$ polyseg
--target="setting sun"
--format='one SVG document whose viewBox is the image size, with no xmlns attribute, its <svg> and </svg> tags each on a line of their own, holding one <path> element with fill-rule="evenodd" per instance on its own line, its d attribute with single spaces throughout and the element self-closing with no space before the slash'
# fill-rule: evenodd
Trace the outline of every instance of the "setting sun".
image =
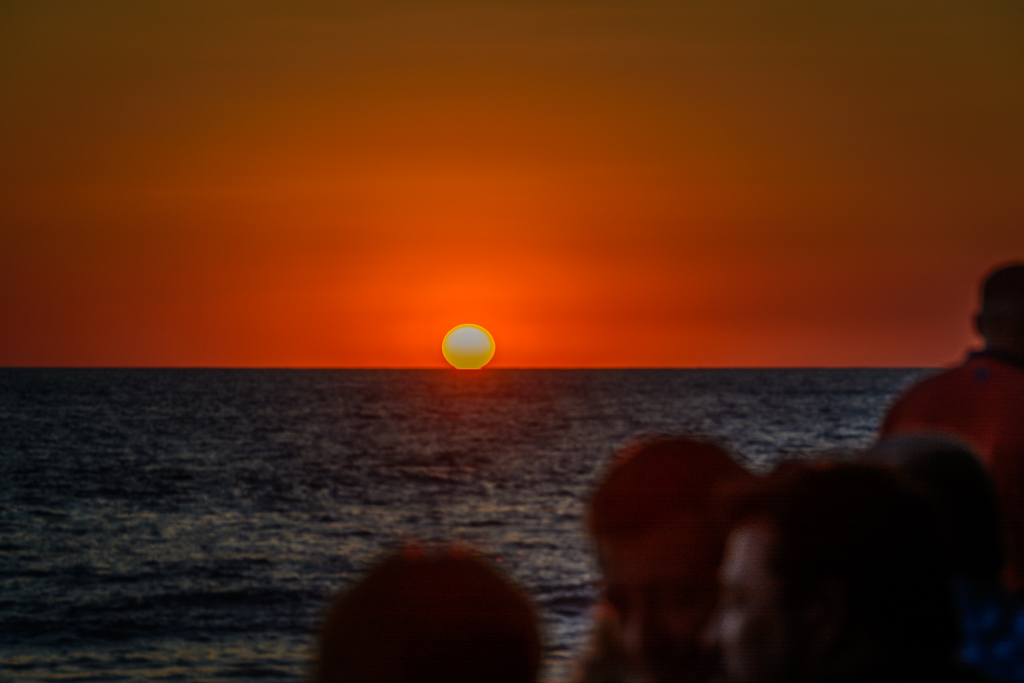
<svg viewBox="0 0 1024 683">
<path fill-rule="evenodd" d="M 488 331 L 480 326 L 472 324 L 461 324 L 453 328 L 446 334 L 442 343 L 442 352 L 446 360 L 454 367 L 458 369 L 478 369 L 484 366 L 493 358 L 495 351 L 494 339 Z"/>
</svg>

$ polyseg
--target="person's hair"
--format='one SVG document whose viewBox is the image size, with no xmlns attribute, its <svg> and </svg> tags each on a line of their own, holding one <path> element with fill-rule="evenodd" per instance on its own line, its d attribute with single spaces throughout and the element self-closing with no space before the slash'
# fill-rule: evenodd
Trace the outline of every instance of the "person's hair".
<svg viewBox="0 0 1024 683">
<path fill-rule="evenodd" d="M 991 477 L 976 452 L 960 440 L 942 435 L 912 433 L 895 435 L 882 440 L 867 453 L 865 457 L 893 464 L 924 491 L 936 508 L 945 545 L 949 570 L 954 577 L 990 580 L 997 580 L 1005 560 L 1005 554 L 998 500 Z"/>
<path fill-rule="evenodd" d="M 990 273 L 984 281 L 982 288 L 982 296 L 983 308 L 996 303 L 1012 303 L 1024 308 L 1024 263 L 1013 263 L 999 268 Z"/>
<path fill-rule="evenodd" d="M 771 565 L 782 586 L 784 604 L 791 610 L 803 606 L 827 582 L 837 583 L 845 593 L 848 626 L 869 634 L 892 662 L 947 661 L 952 657 L 958 638 L 957 621 L 952 602 L 945 563 L 932 508 L 926 500 L 892 470 L 879 466 L 855 463 L 791 466 L 767 479 L 738 500 L 733 511 L 738 524 L 766 523 L 775 534 Z"/>
<path fill-rule="evenodd" d="M 522 593 L 482 559 L 465 552 L 425 555 L 416 551 L 388 556 L 331 606 L 322 624 L 315 683 L 535 683 L 540 663 L 540 643 L 534 610 Z"/>
<path fill-rule="evenodd" d="M 710 442 L 692 438 L 678 437 L 648 440 L 627 448 L 620 452 L 590 500 L 588 512 L 588 526 L 593 537 L 616 541 L 633 539 L 682 514 L 706 515 L 713 498 L 726 483 L 752 477 L 723 449 Z"/>
</svg>

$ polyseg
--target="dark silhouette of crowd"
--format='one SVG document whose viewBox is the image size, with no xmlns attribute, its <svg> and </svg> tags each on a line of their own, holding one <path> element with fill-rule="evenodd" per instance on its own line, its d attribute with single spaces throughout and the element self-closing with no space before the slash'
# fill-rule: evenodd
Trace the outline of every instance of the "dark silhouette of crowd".
<svg viewBox="0 0 1024 683">
<path fill-rule="evenodd" d="M 588 502 L 587 529 L 603 577 L 589 647 L 580 658 L 571 683 L 798 683 L 1024 681 L 1024 614 L 1020 602 L 1024 580 L 1024 263 L 1000 268 L 985 281 L 977 327 L 987 345 L 956 368 L 928 378 L 905 393 L 886 415 L 876 445 L 850 459 L 820 458 L 786 461 L 766 476 L 754 477 L 720 446 L 703 439 L 684 437 L 643 440 L 617 454 Z M 318 683 L 485 683 L 533 683 L 538 677 L 541 647 L 534 613 L 526 596 L 482 558 L 466 550 L 408 548 L 383 560 L 331 606 L 322 624 L 315 678 Z"/>
</svg>

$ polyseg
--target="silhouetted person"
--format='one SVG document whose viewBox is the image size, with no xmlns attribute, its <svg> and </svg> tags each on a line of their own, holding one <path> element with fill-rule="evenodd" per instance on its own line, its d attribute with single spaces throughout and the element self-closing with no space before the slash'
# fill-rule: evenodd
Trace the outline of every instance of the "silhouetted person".
<svg viewBox="0 0 1024 683">
<path fill-rule="evenodd" d="M 792 466 L 769 477 L 739 502 L 721 570 L 721 599 L 706 636 L 720 647 L 726 678 L 735 683 L 767 683 L 825 681 L 946 681 L 974 680 L 953 665 L 957 636 L 957 624 L 933 509 L 889 468 L 857 464 L 836 464 L 824 467 Z"/>
<path fill-rule="evenodd" d="M 321 683 L 535 683 L 540 659 L 540 644 L 533 610 L 523 594 L 482 560 L 462 552 L 425 556 L 418 552 L 409 551 L 386 558 L 332 605 L 322 626 L 315 681 Z"/>
<path fill-rule="evenodd" d="M 1000 503 L 1006 537 L 1007 563 L 1003 578 L 1008 590 L 1019 595 L 1024 594 L 1024 264 L 1015 264 L 996 270 L 986 280 L 982 289 L 981 311 L 976 318 L 976 327 L 985 340 L 985 350 L 971 354 L 961 366 L 925 380 L 910 389 L 891 408 L 880 430 L 881 436 L 912 432 L 943 432 L 962 438 L 980 453 L 992 476 Z"/>
<path fill-rule="evenodd" d="M 961 627 L 960 661 L 976 667 L 995 681 L 1024 681 L 1024 612 L 1019 603 L 1008 594 L 998 580 L 1004 563 L 1004 550 L 996 494 L 987 471 L 970 447 L 958 440 L 939 435 L 898 435 L 882 440 L 866 454 L 867 458 L 893 464 L 926 493 L 935 505 L 939 516 Z"/>
<path fill-rule="evenodd" d="M 715 666 L 712 654 L 700 644 L 700 629 L 713 608 L 716 597 L 716 577 L 727 526 L 716 513 L 715 500 L 720 490 L 731 483 L 753 478 L 717 445 L 692 439 L 680 438 L 645 442 L 621 453 L 590 501 L 588 522 L 604 578 L 604 600 L 597 610 L 597 651 L 583 670 L 583 680 L 592 683 L 621 680 L 666 683 L 706 680 Z"/>
</svg>

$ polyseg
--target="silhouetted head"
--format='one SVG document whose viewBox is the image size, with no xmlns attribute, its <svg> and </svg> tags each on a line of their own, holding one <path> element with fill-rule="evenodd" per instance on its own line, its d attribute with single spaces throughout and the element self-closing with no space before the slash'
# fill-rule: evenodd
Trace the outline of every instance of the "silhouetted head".
<svg viewBox="0 0 1024 683">
<path fill-rule="evenodd" d="M 997 581 L 1005 560 L 998 500 L 990 475 L 977 454 L 967 443 L 945 435 L 922 433 L 910 433 L 892 436 L 882 440 L 865 455 L 866 459 L 891 463 L 922 489 L 933 503 L 937 512 L 947 553 L 947 560 L 950 572 L 954 577 Z"/>
<path fill-rule="evenodd" d="M 985 280 L 982 289 L 982 303 L 981 310 L 976 319 L 976 325 L 979 333 L 986 339 L 986 348 L 1024 355 L 1024 264 L 1016 263 L 996 269 Z"/>
<path fill-rule="evenodd" d="M 523 594 L 481 559 L 464 553 L 444 553 L 432 556 L 411 552 L 387 557 L 332 605 L 322 626 L 316 679 L 320 683 L 534 683 L 539 669 L 540 647 L 534 612 Z"/>
<path fill-rule="evenodd" d="M 633 675 L 651 683 L 669 683 L 704 680 L 715 662 L 700 642 L 700 630 L 714 606 L 717 586 L 716 576 L 727 526 L 718 513 L 717 496 L 728 484 L 753 478 L 722 449 L 714 444 L 687 438 L 647 441 L 622 452 L 590 501 L 588 521 L 605 579 L 605 594 L 616 636 Z"/>
<path fill-rule="evenodd" d="M 856 676 L 877 667 L 893 671 L 949 664 L 957 640 L 957 626 L 935 521 L 930 505 L 891 469 L 863 464 L 834 464 L 823 467 L 791 467 L 771 477 L 739 501 L 735 512 L 738 522 L 730 535 L 721 571 L 722 593 L 720 605 L 707 633 L 722 649 L 723 666 L 730 680 L 739 683 L 770 683 Z"/>
</svg>

